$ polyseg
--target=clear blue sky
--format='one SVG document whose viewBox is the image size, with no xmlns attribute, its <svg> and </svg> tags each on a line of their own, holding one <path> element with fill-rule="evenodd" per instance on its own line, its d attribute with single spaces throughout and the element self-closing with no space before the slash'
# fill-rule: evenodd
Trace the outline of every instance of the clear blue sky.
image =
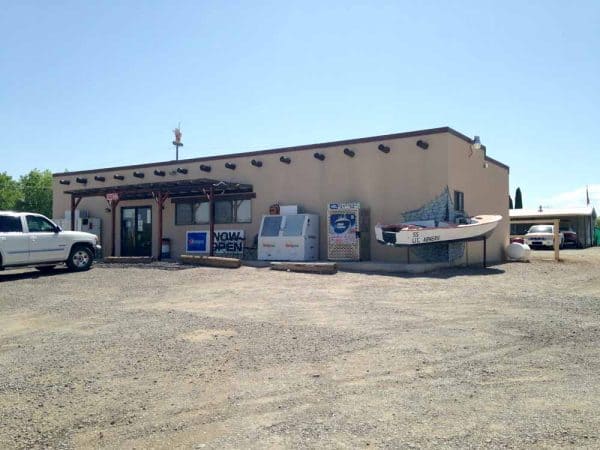
<svg viewBox="0 0 600 450">
<path fill-rule="evenodd" d="M 0 169 L 16 177 L 36 167 L 55 171 L 84 169 L 174 159 L 171 130 L 181 121 L 183 134 L 183 158 L 296 145 L 414 130 L 448 125 L 467 135 L 480 135 L 489 155 L 511 166 L 511 192 L 521 186 L 526 207 L 570 203 L 586 204 L 580 194 L 587 183 L 596 205 L 600 206 L 600 146 L 597 136 L 600 125 L 600 1 L 479 1 L 299 2 L 277 1 L 102 2 L 86 1 L 60 2 L 0 1 Z"/>
</svg>

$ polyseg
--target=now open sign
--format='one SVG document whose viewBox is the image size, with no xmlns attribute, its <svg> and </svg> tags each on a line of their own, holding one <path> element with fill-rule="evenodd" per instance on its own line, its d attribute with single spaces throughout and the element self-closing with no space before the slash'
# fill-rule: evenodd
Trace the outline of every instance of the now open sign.
<svg viewBox="0 0 600 450">
<path fill-rule="evenodd" d="M 243 251 L 245 239 L 244 230 L 216 230 L 213 235 L 213 247 L 215 255 L 243 256 Z M 209 246 L 208 231 L 188 231 L 186 235 L 186 253 L 209 253 Z"/>
</svg>

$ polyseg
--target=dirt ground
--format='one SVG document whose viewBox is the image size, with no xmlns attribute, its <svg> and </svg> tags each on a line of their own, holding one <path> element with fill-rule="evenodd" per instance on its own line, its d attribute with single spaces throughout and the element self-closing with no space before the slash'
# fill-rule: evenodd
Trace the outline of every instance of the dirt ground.
<svg viewBox="0 0 600 450">
<path fill-rule="evenodd" d="M 560 252 L 565 261 L 554 264 L 551 252 L 538 252 L 531 263 L 509 263 L 487 268 L 446 270 L 426 275 L 301 274 L 246 267 L 240 269 L 184 268 L 170 264 L 130 267 L 98 265 L 89 272 L 42 275 L 33 270 L 0 273 L 0 448 L 195 448 L 390 447 L 600 447 L 600 249 Z"/>
</svg>

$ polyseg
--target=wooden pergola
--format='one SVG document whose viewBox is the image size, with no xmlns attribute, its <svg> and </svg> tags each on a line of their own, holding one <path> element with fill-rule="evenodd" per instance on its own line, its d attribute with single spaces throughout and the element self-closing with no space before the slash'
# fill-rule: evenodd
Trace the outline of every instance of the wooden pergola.
<svg viewBox="0 0 600 450">
<path fill-rule="evenodd" d="M 210 255 L 213 256 L 214 212 L 214 206 L 215 200 L 225 199 L 254 198 L 253 185 L 202 178 L 201 179 L 157 182 L 82 189 L 66 191 L 71 197 L 71 230 L 75 229 L 75 211 L 84 197 L 104 197 L 111 210 L 111 231 L 112 241 L 111 256 L 115 256 L 116 207 L 121 201 L 147 199 L 154 199 L 159 209 L 158 220 L 159 237 L 158 260 L 162 254 L 160 249 L 163 236 L 163 215 L 164 203 L 168 199 L 190 198 L 209 201 L 209 241 Z"/>
</svg>

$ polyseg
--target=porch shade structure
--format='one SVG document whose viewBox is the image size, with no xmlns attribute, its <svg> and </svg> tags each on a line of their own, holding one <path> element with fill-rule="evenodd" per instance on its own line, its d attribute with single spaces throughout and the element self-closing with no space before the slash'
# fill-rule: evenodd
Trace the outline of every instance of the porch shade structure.
<svg viewBox="0 0 600 450">
<path fill-rule="evenodd" d="M 254 198 L 253 185 L 210 179 L 202 178 L 200 179 L 156 182 L 72 190 L 64 191 L 71 196 L 71 230 L 75 229 L 75 211 L 83 198 L 90 197 L 104 197 L 110 206 L 111 212 L 111 233 L 112 239 L 111 256 L 115 256 L 116 207 L 122 201 L 148 199 L 154 199 L 158 207 L 158 248 L 157 259 L 161 258 L 161 247 L 163 236 L 163 211 L 165 201 L 169 198 L 175 199 L 188 197 L 197 198 L 203 198 L 209 201 L 209 225 L 210 229 L 209 236 L 209 243 L 210 255 L 213 256 L 214 212 L 215 200 L 237 198 Z"/>
</svg>

